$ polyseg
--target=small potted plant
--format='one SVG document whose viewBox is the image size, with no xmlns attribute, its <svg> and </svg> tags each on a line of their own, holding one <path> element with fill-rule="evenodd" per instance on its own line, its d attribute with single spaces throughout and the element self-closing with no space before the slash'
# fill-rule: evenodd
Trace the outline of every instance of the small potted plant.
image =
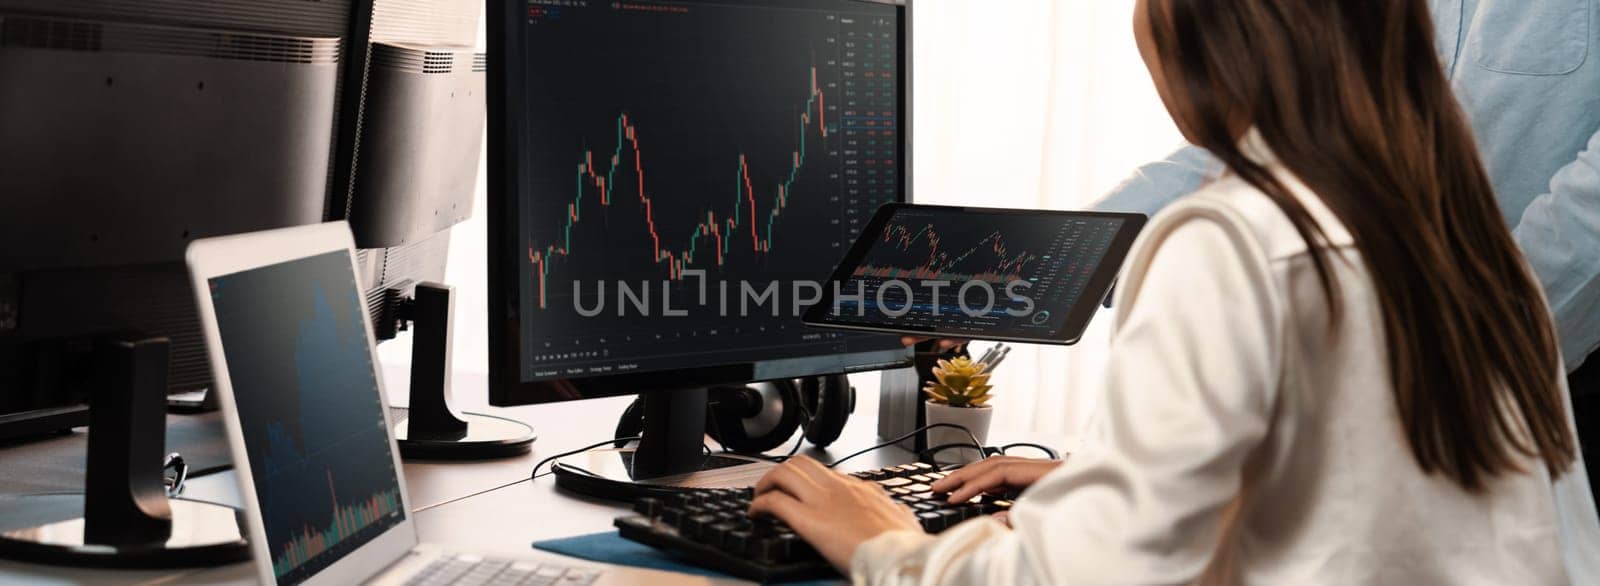
<svg viewBox="0 0 1600 586">
<path fill-rule="evenodd" d="M 942 423 L 958 425 L 970 431 L 971 436 L 960 429 L 949 427 L 932 428 L 927 431 L 927 444 L 930 449 L 946 445 L 971 445 L 974 437 L 981 444 L 985 443 L 992 418 L 993 408 L 987 404 L 992 397 L 987 366 L 964 356 L 939 361 L 932 372 L 936 380 L 927 382 L 923 390 L 928 397 L 926 401 L 926 422 L 930 425 Z M 977 448 L 946 448 L 935 453 L 934 460 L 941 464 L 969 463 L 980 458 Z"/>
</svg>

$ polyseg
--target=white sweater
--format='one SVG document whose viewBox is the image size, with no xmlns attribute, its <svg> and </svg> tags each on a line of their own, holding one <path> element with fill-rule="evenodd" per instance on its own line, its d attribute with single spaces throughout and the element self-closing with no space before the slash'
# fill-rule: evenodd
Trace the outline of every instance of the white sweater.
<svg viewBox="0 0 1600 586">
<path fill-rule="evenodd" d="M 1014 531 L 991 519 L 970 520 L 936 538 L 908 532 L 887 533 L 864 544 L 852 557 L 852 575 L 858 584 L 1168 584 L 1185 583 L 1322 584 L 1600 584 L 1600 528 L 1581 459 L 1554 483 L 1540 461 L 1521 461 L 1528 473 L 1501 476 L 1475 496 L 1441 475 L 1424 475 L 1409 451 L 1396 411 L 1376 295 L 1347 230 L 1300 182 L 1271 165 L 1324 227 L 1343 260 L 1332 263 L 1345 311 L 1336 338 L 1327 337 L 1326 304 L 1305 243 L 1270 199 L 1234 176 L 1223 179 L 1156 216 L 1135 245 L 1117 295 L 1118 312 L 1105 393 L 1078 452 L 1024 493 L 1010 513 Z"/>
</svg>

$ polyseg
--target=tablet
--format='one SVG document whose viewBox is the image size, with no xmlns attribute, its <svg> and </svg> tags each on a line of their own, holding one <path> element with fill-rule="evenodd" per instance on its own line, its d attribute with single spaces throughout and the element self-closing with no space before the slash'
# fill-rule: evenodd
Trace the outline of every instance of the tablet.
<svg viewBox="0 0 1600 586">
<path fill-rule="evenodd" d="M 1066 345 L 1076 343 L 1105 297 L 1146 218 L 1143 214 L 953 207 L 895 203 L 882 206 L 823 286 L 820 300 L 805 311 L 804 322 L 816 327 L 934 336 Z"/>
</svg>

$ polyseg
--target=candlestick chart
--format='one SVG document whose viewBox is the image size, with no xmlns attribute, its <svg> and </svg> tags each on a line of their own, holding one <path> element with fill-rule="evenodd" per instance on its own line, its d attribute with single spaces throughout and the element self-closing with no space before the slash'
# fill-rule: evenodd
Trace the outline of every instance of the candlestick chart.
<svg viewBox="0 0 1600 586">
<path fill-rule="evenodd" d="M 519 166 L 529 179 L 517 196 L 516 253 L 524 380 L 744 361 L 760 356 L 836 354 L 853 340 L 873 339 L 873 349 L 894 349 L 892 338 L 809 331 L 799 318 L 794 283 L 823 280 L 878 207 L 903 198 L 900 9 L 890 5 L 840 0 L 781 0 L 745 3 L 699 0 L 554 6 L 532 0 L 527 21 L 523 142 Z M 759 310 L 742 310 L 738 296 L 743 286 L 780 291 Z M 685 357 L 660 356 L 662 343 L 683 344 Z M 636 295 L 637 305 L 624 305 L 621 287 Z M 684 314 L 663 319 L 673 309 Z"/>
<path fill-rule="evenodd" d="M 894 211 L 855 264 L 841 289 L 850 295 L 836 295 L 832 309 L 835 320 L 844 324 L 915 326 L 950 332 L 1006 335 L 1058 327 L 1083 294 L 1123 221 L 1112 217 L 1061 218 L 1057 216 L 1000 210 L 904 207 Z"/>
<path fill-rule="evenodd" d="M 1024 250 L 1014 250 L 1008 246 L 1005 235 L 999 230 L 994 230 L 965 246 L 958 242 L 948 242 L 932 223 L 924 223 L 917 227 L 896 223 L 886 227 L 872 264 L 863 264 L 853 271 L 854 276 L 900 279 L 939 280 L 955 282 L 976 281 L 1003 283 L 1023 279 L 1028 268 L 1040 260 L 1040 255 Z"/>
<path fill-rule="evenodd" d="M 758 200 L 758 189 L 751 177 L 751 165 L 745 152 L 737 155 L 728 202 L 721 215 L 708 206 L 702 219 L 678 234 L 686 236 L 663 244 L 662 228 L 657 227 L 654 200 L 646 189 L 644 155 L 640 143 L 640 131 L 623 112 L 616 120 L 616 146 L 597 167 L 593 150 L 586 150 L 577 166 L 577 179 L 572 201 L 567 205 L 559 242 L 528 248 L 528 258 L 537 277 L 537 304 L 540 309 L 548 309 L 548 283 L 551 263 L 572 253 L 572 231 L 583 221 L 585 204 L 609 207 L 615 202 L 619 169 L 630 178 L 635 191 L 628 194 L 642 210 L 643 222 L 641 228 L 650 241 L 647 261 L 660 266 L 668 279 L 681 280 L 684 269 L 696 266 L 724 267 L 736 240 L 746 239 L 752 256 L 771 251 L 777 223 L 810 156 L 807 137 L 814 134 L 809 146 L 825 150 L 829 132 L 826 110 L 826 93 L 818 86 L 816 66 L 810 67 L 810 89 L 798 118 L 798 143 L 790 154 L 787 175 Z"/>
</svg>

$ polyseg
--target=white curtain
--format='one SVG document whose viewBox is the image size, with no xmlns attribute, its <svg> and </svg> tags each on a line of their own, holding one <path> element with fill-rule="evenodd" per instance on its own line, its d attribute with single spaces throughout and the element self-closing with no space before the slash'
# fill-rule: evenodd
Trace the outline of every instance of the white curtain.
<svg viewBox="0 0 1600 586">
<path fill-rule="evenodd" d="M 921 0 L 913 2 L 913 192 L 915 201 L 1023 208 L 1082 209 L 1119 184 L 1142 164 L 1168 154 L 1182 139 L 1161 105 L 1131 36 L 1133 0 Z M 1101 311 L 1082 342 L 1072 347 L 1017 346 L 996 373 L 995 426 L 1073 436 L 1101 389 L 1112 311 Z M 975 353 L 988 345 L 974 343 Z"/>
</svg>

